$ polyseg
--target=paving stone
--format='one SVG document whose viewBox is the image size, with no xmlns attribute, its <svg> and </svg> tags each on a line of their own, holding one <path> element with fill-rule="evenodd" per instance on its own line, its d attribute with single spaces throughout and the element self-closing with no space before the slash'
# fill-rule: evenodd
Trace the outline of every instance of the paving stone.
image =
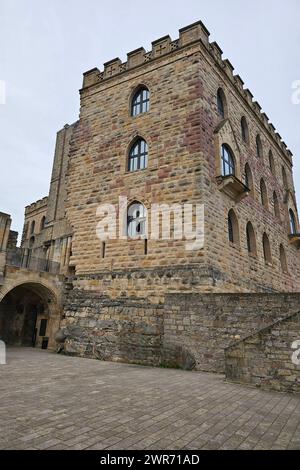
<svg viewBox="0 0 300 470">
<path fill-rule="evenodd" d="M 0 421 L 6 431 L 0 440 L 0 449 L 71 449 L 75 450 L 90 449 L 156 449 L 165 450 L 188 449 L 300 449 L 300 396 L 289 394 L 263 391 L 225 382 L 222 375 L 147 367 L 62 356 L 49 352 L 27 348 L 8 348 L 7 365 L 1 367 L 0 393 L 1 397 Z M 99 392 L 90 394 L 91 390 Z"/>
</svg>

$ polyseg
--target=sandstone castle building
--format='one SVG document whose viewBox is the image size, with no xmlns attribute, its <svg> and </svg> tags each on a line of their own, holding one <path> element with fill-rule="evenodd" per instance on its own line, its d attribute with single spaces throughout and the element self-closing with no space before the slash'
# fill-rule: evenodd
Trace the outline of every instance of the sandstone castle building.
<svg viewBox="0 0 300 470">
<path fill-rule="evenodd" d="M 117 58 L 105 64 L 103 72 L 96 68 L 84 73 L 79 120 L 58 131 L 49 195 L 26 207 L 21 247 L 16 249 L 16 234 L 10 230 L 10 216 L 1 212 L 0 233 L 0 337 L 10 344 L 55 348 L 58 329 L 66 353 L 113 360 L 226 372 L 229 378 L 283 390 L 300 390 L 300 370 L 290 360 L 292 342 L 300 339 L 300 232 L 293 177 L 292 155 L 284 142 L 228 60 L 223 60 L 221 47 L 209 41 L 209 32 L 200 21 L 180 30 L 176 41 L 167 36 L 153 42 L 150 53 L 141 48 L 129 53 L 125 64 Z M 182 206 L 187 203 L 204 206 L 203 247 L 187 251 L 185 239 L 151 239 L 146 230 L 146 220 L 153 204 Z M 127 198 L 127 237 L 102 240 L 96 235 L 99 205 L 112 205 L 118 209 L 119 198 Z M 160 221 L 167 214 L 162 211 Z"/>
</svg>

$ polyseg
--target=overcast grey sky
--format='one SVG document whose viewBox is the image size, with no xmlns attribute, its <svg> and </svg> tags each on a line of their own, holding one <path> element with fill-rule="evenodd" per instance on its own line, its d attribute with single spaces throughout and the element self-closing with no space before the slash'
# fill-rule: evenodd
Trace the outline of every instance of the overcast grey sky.
<svg viewBox="0 0 300 470">
<path fill-rule="evenodd" d="M 6 82 L 6 105 L 0 105 L 0 210 L 11 214 L 13 218 L 13 228 L 22 231 L 24 206 L 48 194 L 56 132 L 66 123 L 72 123 L 78 118 L 79 106 L 78 90 L 82 83 L 82 73 L 94 67 L 102 68 L 103 63 L 118 56 L 126 61 L 126 53 L 143 45 L 147 51 L 151 49 L 151 41 L 169 33 L 174 40 L 178 37 L 178 29 L 201 19 L 211 32 L 211 41 L 216 40 L 224 51 L 224 58 L 228 58 L 253 94 L 294 154 L 294 168 L 298 202 L 300 194 L 300 105 L 291 104 L 292 83 L 300 78 L 300 0 L 253 0 L 249 2 L 238 0 L 73 0 L 0 0 L 0 79 Z"/>
</svg>

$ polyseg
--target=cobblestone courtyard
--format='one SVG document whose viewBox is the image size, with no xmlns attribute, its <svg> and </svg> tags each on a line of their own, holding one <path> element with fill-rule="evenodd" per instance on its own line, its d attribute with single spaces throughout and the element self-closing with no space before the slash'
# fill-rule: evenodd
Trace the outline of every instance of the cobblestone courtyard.
<svg viewBox="0 0 300 470">
<path fill-rule="evenodd" d="M 209 449 L 300 449 L 300 396 L 266 392 L 224 382 L 223 376 L 166 369 L 158 369 L 62 356 L 45 351 L 22 348 L 13 348 L 8 350 L 6 366 L 0 366 L 1 379 L 0 384 L 1 401 L 0 418 L 1 426 L 0 449 Z"/>
</svg>

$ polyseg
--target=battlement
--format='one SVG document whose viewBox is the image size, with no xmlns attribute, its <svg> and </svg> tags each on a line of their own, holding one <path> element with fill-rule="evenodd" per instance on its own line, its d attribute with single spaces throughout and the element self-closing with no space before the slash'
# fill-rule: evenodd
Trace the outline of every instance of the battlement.
<svg viewBox="0 0 300 470">
<path fill-rule="evenodd" d="M 94 68 L 84 73 L 83 88 L 87 88 L 100 82 L 114 77 L 119 74 L 145 64 L 156 59 L 164 56 L 198 41 L 202 41 L 205 46 L 209 48 L 209 32 L 201 21 L 192 24 L 179 30 L 179 38 L 173 41 L 172 40 L 169 35 L 160 38 L 152 42 L 152 49 L 148 53 L 143 47 L 133 50 L 127 54 L 127 61 L 123 63 L 118 57 L 109 61 L 104 64 L 104 70 L 101 72 L 98 68 Z"/>
<path fill-rule="evenodd" d="M 257 116 L 261 123 L 271 135 L 290 163 L 292 163 L 292 153 L 287 146 L 267 116 L 263 111 L 260 105 L 254 98 L 250 90 L 244 88 L 244 83 L 240 76 L 234 74 L 234 67 L 229 60 L 222 58 L 223 52 L 217 42 L 209 42 L 210 33 L 202 22 L 198 21 L 179 30 L 179 38 L 173 41 L 169 35 L 160 38 L 152 42 L 152 49 L 148 52 L 142 47 L 128 53 L 126 62 L 122 62 L 118 57 L 109 61 L 104 64 L 104 70 L 100 71 L 97 67 L 88 71 L 83 74 L 83 89 L 96 85 L 104 81 L 106 81 L 126 72 L 166 56 L 195 43 L 201 43 L 223 72 L 233 84 L 243 99 Z"/>
<path fill-rule="evenodd" d="M 46 208 L 48 202 L 48 198 L 47 196 L 25 207 L 25 216 L 29 216 L 31 213 L 41 209 Z"/>
<path fill-rule="evenodd" d="M 0 219 L 6 220 L 11 218 L 11 215 L 3 212 L 0 212 Z"/>
</svg>

